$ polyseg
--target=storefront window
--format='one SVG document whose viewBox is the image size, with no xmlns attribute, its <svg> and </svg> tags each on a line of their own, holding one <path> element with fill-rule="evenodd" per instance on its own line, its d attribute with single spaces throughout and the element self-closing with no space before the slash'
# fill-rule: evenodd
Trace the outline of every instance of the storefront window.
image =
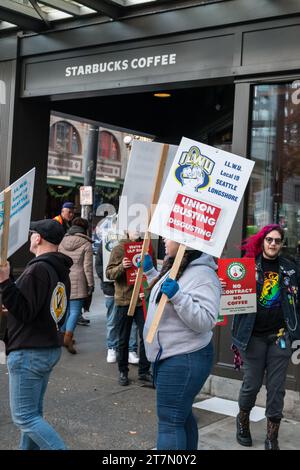
<svg viewBox="0 0 300 470">
<path fill-rule="evenodd" d="M 109 132 L 105 131 L 101 131 L 100 133 L 99 142 L 99 155 L 101 159 L 106 160 L 120 161 L 120 155 L 119 148 L 117 140 L 114 135 Z"/>
<path fill-rule="evenodd" d="M 77 131 L 74 126 L 69 123 L 65 121 L 59 121 L 51 126 L 50 133 L 50 149 L 51 149 L 57 152 L 61 152 L 68 153 L 73 155 L 77 155 L 81 154 L 81 144 L 79 135 Z"/>
<path fill-rule="evenodd" d="M 300 93 L 294 83 L 256 85 L 253 89 L 253 106 L 252 111 L 250 156 L 256 162 L 250 182 L 247 221 L 247 236 L 256 232 L 263 226 L 269 223 L 278 223 L 285 229 L 285 250 L 293 255 L 300 241 L 300 123 Z"/>
</svg>

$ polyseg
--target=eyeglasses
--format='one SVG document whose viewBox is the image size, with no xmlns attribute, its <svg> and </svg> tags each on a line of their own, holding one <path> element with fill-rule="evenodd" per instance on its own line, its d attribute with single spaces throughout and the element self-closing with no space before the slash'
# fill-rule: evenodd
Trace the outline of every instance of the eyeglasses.
<svg viewBox="0 0 300 470">
<path fill-rule="evenodd" d="M 278 238 L 266 237 L 265 240 L 268 244 L 272 244 L 273 240 L 274 241 L 276 245 L 280 245 L 282 243 L 282 239 L 280 238 Z"/>
</svg>

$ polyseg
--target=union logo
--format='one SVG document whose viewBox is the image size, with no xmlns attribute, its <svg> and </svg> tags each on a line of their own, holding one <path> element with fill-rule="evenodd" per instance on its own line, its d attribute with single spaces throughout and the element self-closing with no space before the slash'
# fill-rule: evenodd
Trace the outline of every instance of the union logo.
<svg viewBox="0 0 300 470">
<path fill-rule="evenodd" d="M 56 323 L 58 323 L 64 315 L 66 310 L 67 304 L 67 299 L 65 286 L 63 283 L 59 282 L 58 283 L 55 288 L 52 295 L 50 305 L 50 309 L 51 315 L 55 322 Z"/>
<path fill-rule="evenodd" d="M 175 171 L 175 177 L 178 182 L 184 187 L 191 187 L 197 192 L 206 188 L 210 183 L 210 176 L 212 172 L 215 165 L 215 162 L 201 153 L 200 149 L 196 146 L 192 146 L 188 152 L 183 152 L 180 157 L 179 161 L 179 165 Z"/>
</svg>

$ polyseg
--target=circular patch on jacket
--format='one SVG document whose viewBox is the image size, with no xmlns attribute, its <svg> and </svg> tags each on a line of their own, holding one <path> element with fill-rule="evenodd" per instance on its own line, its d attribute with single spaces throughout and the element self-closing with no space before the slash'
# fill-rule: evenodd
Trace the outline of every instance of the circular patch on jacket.
<svg viewBox="0 0 300 470">
<path fill-rule="evenodd" d="M 56 286 L 53 292 L 51 299 L 50 306 L 50 310 L 52 317 L 56 323 L 58 323 L 64 315 L 66 311 L 67 305 L 67 299 L 65 286 L 63 283 L 59 282 Z"/>
</svg>

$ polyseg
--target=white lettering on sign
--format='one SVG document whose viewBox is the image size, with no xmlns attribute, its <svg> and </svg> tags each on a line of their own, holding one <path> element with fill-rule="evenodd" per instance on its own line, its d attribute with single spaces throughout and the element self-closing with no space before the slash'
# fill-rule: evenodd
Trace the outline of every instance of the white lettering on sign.
<svg viewBox="0 0 300 470">
<path fill-rule="evenodd" d="M 69 66 L 65 68 L 65 77 L 86 76 L 84 75 L 97 74 L 101 73 L 110 72 L 123 71 L 129 68 L 133 70 L 139 69 L 143 69 L 153 67 L 173 65 L 177 64 L 176 63 L 176 53 L 171 54 L 167 54 L 145 57 L 136 57 L 129 61 L 128 59 L 111 61 L 81 65 Z"/>
</svg>

